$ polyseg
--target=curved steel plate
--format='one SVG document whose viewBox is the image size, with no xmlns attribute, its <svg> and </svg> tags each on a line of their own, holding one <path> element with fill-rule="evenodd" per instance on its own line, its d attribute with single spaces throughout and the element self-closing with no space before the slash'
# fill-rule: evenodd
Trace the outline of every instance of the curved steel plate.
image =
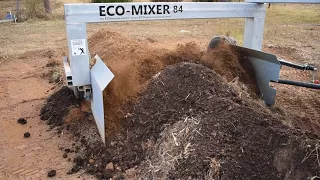
<svg viewBox="0 0 320 180">
<path fill-rule="evenodd" d="M 91 72 L 92 93 L 91 108 L 98 130 L 103 141 L 105 144 L 105 131 L 104 112 L 103 95 L 103 91 L 106 87 L 111 81 L 114 77 L 114 75 L 110 70 L 96 54 L 95 58 L 96 60 L 96 64 L 92 67 Z"/>
</svg>

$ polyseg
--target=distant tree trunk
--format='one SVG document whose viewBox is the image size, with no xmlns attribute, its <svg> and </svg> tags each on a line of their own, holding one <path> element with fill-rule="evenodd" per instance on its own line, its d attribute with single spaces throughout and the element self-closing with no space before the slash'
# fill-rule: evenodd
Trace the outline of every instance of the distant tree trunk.
<svg viewBox="0 0 320 180">
<path fill-rule="evenodd" d="M 20 4 L 21 0 L 16 0 L 16 18 L 20 20 L 21 14 L 20 8 Z"/>
<path fill-rule="evenodd" d="M 44 0 L 44 6 L 46 13 L 51 13 L 52 11 L 50 3 L 50 0 Z"/>
</svg>

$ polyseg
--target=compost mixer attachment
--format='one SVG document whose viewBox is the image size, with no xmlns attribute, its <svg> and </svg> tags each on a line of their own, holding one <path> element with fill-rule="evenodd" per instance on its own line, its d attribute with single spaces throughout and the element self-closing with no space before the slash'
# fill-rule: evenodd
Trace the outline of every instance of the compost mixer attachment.
<svg viewBox="0 0 320 180">
<path fill-rule="evenodd" d="M 265 17 L 266 17 L 266 3 L 310 3 L 319 4 L 320 0 L 245 0 L 245 2 L 153 2 L 118 3 L 89 3 L 65 4 L 64 7 L 69 56 L 63 58 L 65 72 L 67 85 L 74 90 L 75 96 L 79 98 L 84 97 L 91 101 L 91 109 L 103 142 L 105 141 L 104 101 L 109 101 L 102 96 L 104 90 L 115 76 L 98 56 L 91 55 L 89 51 L 87 35 L 87 23 L 94 23 L 130 21 L 167 20 L 190 19 L 231 18 L 245 18 L 243 41 L 243 47 L 237 46 L 231 42 L 231 46 L 247 59 L 251 64 L 254 70 L 258 86 L 263 99 L 267 105 L 273 105 L 275 101 L 276 90 L 268 85 L 272 82 L 299 86 L 316 89 L 319 89 L 319 85 L 314 83 L 319 82 L 313 79 L 313 83 L 300 82 L 280 79 L 279 77 L 281 66 L 287 66 L 303 70 L 315 71 L 317 69 L 310 65 L 299 65 L 278 58 L 274 55 L 259 51 L 262 47 Z M 89 64 L 89 61 L 94 56 L 96 62 L 92 68 Z M 157 12 L 152 8 L 157 6 Z"/>
</svg>

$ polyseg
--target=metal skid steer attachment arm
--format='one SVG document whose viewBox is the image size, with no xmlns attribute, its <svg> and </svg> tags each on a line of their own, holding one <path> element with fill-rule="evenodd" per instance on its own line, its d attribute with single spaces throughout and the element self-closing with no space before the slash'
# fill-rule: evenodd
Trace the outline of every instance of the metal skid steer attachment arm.
<svg viewBox="0 0 320 180">
<path fill-rule="evenodd" d="M 102 92 L 114 76 L 104 63 L 96 56 L 96 64 L 90 69 L 89 63 L 90 55 L 88 47 L 86 27 L 87 23 L 115 22 L 124 21 L 168 20 L 181 19 L 222 18 L 245 18 L 244 43 L 245 47 L 261 51 L 262 45 L 266 6 L 261 0 L 250 0 L 250 2 L 233 3 L 195 2 L 167 2 L 125 3 L 96 3 L 64 4 L 66 27 L 69 54 L 69 58 L 64 57 L 64 64 L 66 76 L 66 80 L 69 87 L 73 88 L 77 97 L 84 96 L 88 99 L 91 99 L 91 108 L 103 142 L 105 142 L 103 100 L 103 94 Z M 278 72 L 279 66 L 273 59 L 268 65 L 268 71 L 274 71 Z M 319 0 L 287 0 L 279 1 L 277 2 L 289 2 L 313 3 Z M 269 96 L 275 96 L 274 90 L 268 88 L 266 83 L 261 85 L 271 92 Z M 269 79 L 277 80 L 278 76 L 273 72 Z M 261 64 L 256 65 L 261 67 Z"/>
<path fill-rule="evenodd" d="M 274 82 L 278 83 L 298 86 L 315 89 L 320 89 L 320 85 L 318 84 L 308 83 L 289 80 L 284 80 L 279 78 L 281 66 L 286 66 L 297 69 L 303 70 L 307 70 L 316 71 L 317 69 L 316 67 L 309 65 L 301 65 L 297 64 L 281 59 L 277 58 L 275 55 L 251 49 L 233 45 L 230 45 L 233 49 L 246 58 L 250 62 L 254 69 L 257 83 L 258 86 L 263 99 L 267 105 L 273 105 L 275 102 L 276 90 L 270 87 L 270 82 Z"/>
</svg>

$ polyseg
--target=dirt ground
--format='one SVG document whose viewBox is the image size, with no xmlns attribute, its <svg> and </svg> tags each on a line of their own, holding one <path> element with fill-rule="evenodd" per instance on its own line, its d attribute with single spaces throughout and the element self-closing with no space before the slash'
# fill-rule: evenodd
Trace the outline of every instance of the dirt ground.
<svg viewBox="0 0 320 180">
<path fill-rule="evenodd" d="M 53 169 L 57 171 L 57 179 L 71 179 L 80 176 L 87 180 L 88 176 L 79 174 L 71 176 L 66 176 L 65 169 L 71 167 L 72 163 L 63 158 L 59 148 L 65 148 L 70 147 L 72 143 L 67 135 L 60 134 L 60 137 L 53 135 L 53 132 L 45 122 L 39 119 L 39 109 L 43 104 L 44 99 L 58 87 L 56 84 L 50 84 L 44 74 L 49 70 L 46 65 L 49 61 L 49 57 L 42 57 L 38 55 L 41 52 L 34 52 L 25 56 L 4 62 L 0 65 L 0 83 L 1 81 L 0 96 L 1 101 L 0 109 L 1 113 L 0 130 L 0 145 L 1 149 L 0 158 L 1 163 L 0 168 L 0 179 L 44 179 L 49 171 Z M 25 118 L 28 124 L 22 125 L 17 123 L 18 118 Z M 32 135 L 28 138 L 24 138 L 24 132 L 28 132 Z"/>
<path fill-rule="evenodd" d="M 52 59 L 60 61 L 61 57 L 67 53 L 64 23 L 61 19 L 51 21 L 32 21 L 19 24 L 0 24 L 0 43 L 5 46 L 0 47 L 0 132 L 0 179 L 45 179 L 49 170 L 56 169 L 57 173 L 56 179 L 89 179 L 94 177 L 89 176 L 82 171 L 68 176 L 67 173 L 74 164 L 67 159 L 74 158 L 75 153 L 68 153 L 68 158 L 62 156 L 65 149 L 71 148 L 74 142 L 73 137 L 61 131 L 59 134 L 44 122 L 40 120 L 39 111 L 46 98 L 62 86 L 57 83 L 49 83 L 50 76 L 48 77 L 49 67 L 45 67 Z M 102 25 L 89 25 L 88 32 L 91 36 L 103 27 L 111 31 L 119 31 L 123 34 L 156 48 L 174 49 L 178 44 L 194 41 L 204 49 L 210 40 L 211 36 L 230 33 L 241 41 L 242 31 L 238 27 L 243 27 L 243 20 L 193 20 L 189 21 L 178 21 L 117 23 Z M 288 14 L 284 17 L 280 25 L 270 20 L 273 16 L 267 17 L 264 45 L 265 51 L 274 53 L 288 60 L 303 63 L 310 62 L 320 67 L 319 41 L 320 37 L 319 6 L 312 7 L 306 6 L 299 6 L 301 13 L 314 12 L 307 22 L 296 18 L 296 22 L 287 18 Z M 320 97 L 319 91 L 280 85 L 274 85 L 278 90 L 277 102 L 273 111 L 282 115 L 284 124 L 296 128 L 318 134 L 320 115 L 319 111 Z M 300 72 L 290 69 L 283 69 L 280 77 L 306 81 L 310 80 L 310 74 L 306 72 Z M 290 13 L 297 10 L 296 6 L 289 6 L 283 7 L 279 5 L 269 11 L 278 11 L 283 8 L 285 13 Z M 19 118 L 26 118 L 28 123 L 23 125 L 16 123 Z M 24 132 L 30 132 L 31 136 L 27 138 L 23 138 Z M 180 30 L 188 30 L 190 33 L 180 33 Z M 316 77 L 320 78 L 319 72 Z M 292 17 L 297 16 L 292 13 Z"/>
</svg>

